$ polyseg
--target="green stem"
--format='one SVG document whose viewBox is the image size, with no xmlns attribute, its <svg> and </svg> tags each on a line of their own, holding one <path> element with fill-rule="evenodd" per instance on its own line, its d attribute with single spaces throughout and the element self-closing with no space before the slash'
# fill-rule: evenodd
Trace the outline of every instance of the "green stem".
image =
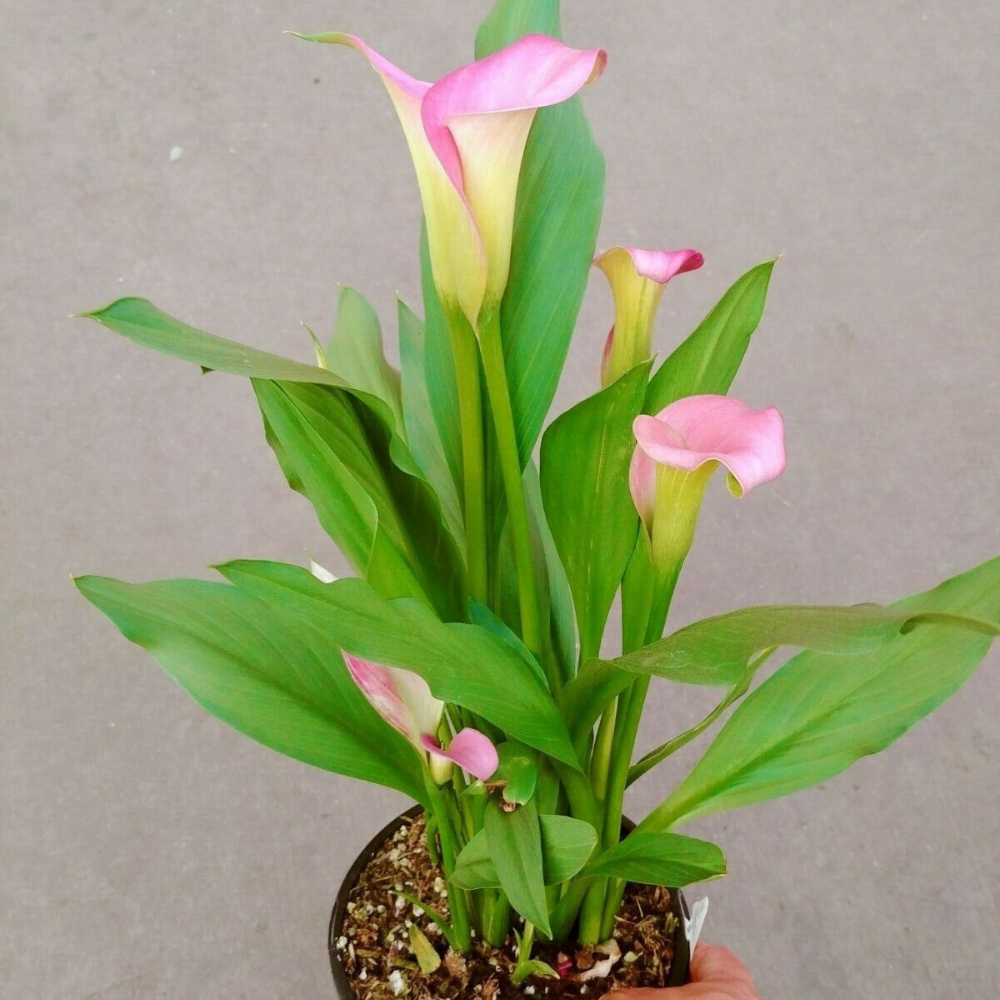
<svg viewBox="0 0 1000 1000">
<path fill-rule="evenodd" d="M 604 939 L 601 935 L 605 902 L 608 880 L 604 878 L 598 878 L 593 880 L 587 889 L 580 912 L 579 941 L 580 945 L 595 945 Z"/>
<path fill-rule="evenodd" d="M 553 760 L 552 763 L 567 794 L 571 815 L 575 818 L 591 824 L 596 830 L 600 831 L 600 808 L 589 781 L 582 773 L 560 762 Z"/>
<path fill-rule="evenodd" d="M 446 310 L 446 314 L 456 372 L 462 451 L 464 515 L 469 596 L 482 603 L 488 603 L 488 574 L 485 494 L 485 469 L 484 434 L 479 360 L 473 331 L 465 319 L 455 310 Z"/>
<path fill-rule="evenodd" d="M 549 919 L 552 931 L 552 941 L 562 941 L 568 938 L 574 922 L 586 895 L 591 885 L 591 880 L 576 878 L 569 886 L 565 894 L 553 909 Z"/>
<path fill-rule="evenodd" d="M 535 930 L 534 925 L 526 920 L 523 933 L 520 938 L 518 950 L 518 960 L 510 981 L 515 985 L 519 985 L 530 973 L 527 967 L 531 959 Z"/>
<path fill-rule="evenodd" d="M 591 784 L 602 810 L 606 810 L 613 747 L 616 728 L 617 705 L 613 703 L 603 714 L 599 726 L 591 762 Z M 595 944 L 602 940 L 600 936 L 607 880 L 600 878 L 592 881 L 584 897 L 580 914 L 580 939 L 582 944 Z M 603 827 L 603 820 L 602 827 L 597 830 L 600 836 Z M 603 837 L 600 838 L 603 847 Z"/>
<path fill-rule="evenodd" d="M 496 949 L 503 946 L 509 933 L 512 913 L 511 905 L 506 895 L 501 890 L 489 895 L 485 910 L 483 925 L 483 936 L 487 943 Z"/>
<path fill-rule="evenodd" d="M 450 876 L 454 870 L 458 851 L 458 844 L 449 810 L 444 796 L 429 774 L 425 772 L 425 786 L 432 809 L 437 822 L 446 876 Z M 464 891 L 451 886 L 449 892 L 449 898 L 452 926 L 461 951 L 466 953 L 470 951 L 472 942 L 467 898 Z"/>
<path fill-rule="evenodd" d="M 542 662 L 543 651 L 536 577 L 528 515 L 508 381 L 503 354 L 498 312 L 494 311 L 484 317 L 480 324 L 479 339 L 488 394 L 497 440 L 498 454 L 507 502 L 516 569 L 523 641 L 530 651 Z"/>
<path fill-rule="evenodd" d="M 608 780 L 608 795 L 604 814 L 603 843 L 607 850 L 620 841 L 624 806 L 624 798 L 632 757 L 651 678 L 647 676 L 638 678 L 619 698 L 618 712 Z M 678 563 L 662 574 L 657 574 L 653 600 L 646 627 L 645 643 L 652 642 L 661 637 L 682 564 Z M 600 933 L 602 937 L 611 936 L 614 918 L 621 904 L 625 884 L 620 880 L 612 880 L 606 888 L 600 920 Z"/>
</svg>

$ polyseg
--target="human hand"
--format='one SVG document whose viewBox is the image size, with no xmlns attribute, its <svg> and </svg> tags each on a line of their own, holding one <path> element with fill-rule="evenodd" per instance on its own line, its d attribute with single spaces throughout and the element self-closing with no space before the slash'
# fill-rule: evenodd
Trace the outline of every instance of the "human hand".
<svg viewBox="0 0 1000 1000">
<path fill-rule="evenodd" d="M 718 946 L 698 945 L 691 964 L 692 983 L 683 987 L 664 989 L 631 989 L 616 991 L 606 996 L 603 1000 L 760 1000 L 754 988 L 750 974 L 740 959 L 727 949 Z"/>
</svg>

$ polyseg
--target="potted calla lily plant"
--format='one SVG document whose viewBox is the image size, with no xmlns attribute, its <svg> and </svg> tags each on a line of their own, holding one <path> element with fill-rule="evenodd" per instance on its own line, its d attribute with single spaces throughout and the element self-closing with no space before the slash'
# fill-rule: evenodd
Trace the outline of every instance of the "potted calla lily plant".
<svg viewBox="0 0 1000 1000">
<path fill-rule="evenodd" d="M 402 791 L 416 806 L 377 835 L 346 877 L 334 910 L 329 941 L 335 984 L 341 998 L 597 996 L 616 987 L 683 983 L 695 925 L 679 890 L 727 872 L 721 848 L 686 832 L 693 819 L 813 786 L 890 744 L 955 691 L 975 669 L 1000 629 L 1000 558 L 890 606 L 764 606 L 725 611 L 665 635 L 668 611 L 695 536 L 702 498 L 721 476 L 736 499 L 777 479 L 785 468 L 784 426 L 774 406 L 755 408 L 727 394 L 763 311 L 773 261 L 755 266 L 736 281 L 693 333 L 656 361 L 654 318 L 669 281 L 703 265 L 698 251 L 597 248 L 605 168 L 586 123 L 580 93 L 606 70 L 606 53 L 560 42 L 559 0 L 499 0 L 476 36 L 476 59 L 431 84 L 413 78 L 354 35 L 330 33 L 301 36 L 356 50 L 386 86 L 412 156 L 425 222 L 420 255 L 424 316 L 398 305 L 399 371 L 386 362 L 379 320 L 360 294 L 344 289 L 331 343 L 315 340 L 315 364 L 276 356 L 194 329 L 139 298 L 122 299 L 86 315 L 126 338 L 204 368 L 249 377 L 279 466 L 358 575 L 338 580 L 321 566 L 238 560 L 218 567 L 222 582 L 181 579 L 133 584 L 90 575 L 75 579 L 78 590 L 210 712 L 255 740 L 307 764 Z M 594 360 L 596 391 L 543 428 L 589 278 L 596 268 L 610 283 L 615 313 L 603 357 Z M 717 705 L 705 718 L 681 720 L 659 747 L 637 759 L 634 745 L 652 680 L 718 689 Z M 689 774 L 636 826 L 622 814 L 627 787 L 720 721 L 721 727 Z M 616 600 L 621 608 L 621 648 L 609 652 L 605 634 Z M 800 650 L 761 682 L 763 664 L 786 646 Z"/>
</svg>

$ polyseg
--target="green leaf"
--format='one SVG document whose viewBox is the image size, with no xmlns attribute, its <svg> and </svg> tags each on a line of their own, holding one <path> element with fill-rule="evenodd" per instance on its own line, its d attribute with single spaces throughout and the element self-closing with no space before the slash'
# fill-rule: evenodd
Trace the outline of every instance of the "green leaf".
<svg viewBox="0 0 1000 1000">
<path fill-rule="evenodd" d="M 597 846 L 598 839 L 596 830 L 588 823 L 563 815 L 540 815 L 539 820 L 542 842 L 544 879 L 546 885 L 557 885 L 572 878 L 581 871 Z M 500 887 L 500 879 L 491 855 L 485 830 L 480 830 L 469 842 L 460 854 L 451 881 L 459 887 L 469 890 Z"/>
<path fill-rule="evenodd" d="M 598 840 L 597 833 L 592 824 L 567 816 L 553 814 L 540 817 L 546 884 L 554 885 L 571 879 L 582 869 L 596 848 Z"/>
<path fill-rule="evenodd" d="M 996 624 L 972 617 L 902 604 L 888 608 L 875 605 L 859 605 L 846 607 L 766 606 L 747 608 L 697 622 L 612 662 L 620 669 L 635 673 L 657 676 L 683 683 L 712 686 L 729 686 L 742 680 L 751 657 L 766 649 L 788 645 L 803 647 L 823 653 L 851 654 L 880 649 L 888 640 L 922 626 L 952 626 L 992 636 L 1000 634 Z"/>
<path fill-rule="evenodd" d="M 502 729 L 510 736 L 577 769 L 579 765 L 556 705 L 527 663 L 493 634 L 477 626 L 461 623 L 443 624 L 424 603 L 412 600 L 388 602 L 362 579 L 344 579 L 325 585 L 300 567 L 265 561 L 235 561 L 216 568 L 237 587 L 307 621 L 337 644 L 357 656 L 381 664 L 412 670 L 422 676 L 439 699 L 467 708 Z"/>
<path fill-rule="evenodd" d="M 529 462 L 524 471 L 523 478 L 539 604 L 539 617 L 543 640 L 542 656 L 544 663 L 566 681 L 576 670 L 576 627 L 569 584 L 543 510 L 538 472 L 533 462 Z M 493 520 L 502 523 L 503 529 L 497 541 L 498 551 L 496 562 L 497 614 L 514 629 L 521 628 L 518 581 L 510 523 L 506 518 L 506 503 L 498 475 L 492 479 L 488 476 L 488 495 L 503 514 Z"/>
<path fill-rule="evenodd" d="M 265 423 L 265 432 L 290 485 L 310 500 L 321 524 L 353 564 L 386 597 L 416 596 L 431 602 L 444 617 L 462 617 L 464 565 L 455 540 L 444 524 L 437 498 L 423 479 L 399 467 L 411 465 L 404 446 L 380 417 L 348 394 L 320 385 L 252 380 Z"/>
<path fill-rule="evenodd" d="M 664 362 L 650 381 L 646 402 L 646 413 L 656 413 L 677 399 L 700 394 L 727 394 L 762 315 L 774 261 L 768 261 L 754 267 L 734 283 L 700 325 Z"/>
<path fill-rule="evenodd" d="M 490 632 L 526 662 L 536 675 L 540 683 L 548 689 L 548 680 L 542 668 L 517 634 L 509 628 L 505 622 L 496 615 L 486 605 L 471 599 L 468 606 L 469 613 L 468 618 L 470 622 Z"/>
<path fill-rule="evenodd" d="M 514 972 L 511 976 L 511 980 L 514 985 L 520 985 L 525 979 L 535 976 L 559 979 L 559 973 L 548 964 L 539 959 L 531 959 L 522 963 L 518 963 Z"/>
<path fill-rule="evenodd" d="M 588 740 L 591 735 L 593 726 L 610 702 L 636 680 L 634 675 L 615 666 L 612 662 L 593 659 L 586 662 L 577 674 L 558 696 L 558 703 L 575 744 Z"/>
<path fill-rule="evenodd" d="M 389 364 L 384 356 L 382 331 L 377 314 L 364 297 L 350 287 L 344 287 L 341 292 L 335 330 L 326 353 L 332 370 L 348 384 L 383 401 L 395 419 L 395 427 L 402 432 L 403 426 L 400 380 L 400 373 Z"/>
<path fill-rule="evenodd" d="M 425 332 L 423 323 L 401 300 L 398 304 L 398 323 L 401 363 L 401 388 L 406 437 L 415 461 L 439 498 L 445 522 L 456 540 L 464 539 L 463 519 L 455 481 L 444 450 L 434 417 L 427 381 Z"/>
<path fill-rule="evenodd" d="M 194 363 L 205 369 L 222 371 L 247 377 L 323 384 L 343 388 L 347 386 L 340 377 L 325 369 L 291 360 L 246 346 L 199 330 L 171 317 L 146 300 L 132 297 L 120 299 L 105 308 L 81 315 L 95 320 L 114 332 L 136 343 L 182 360 Z"/>
<path fill-rule="evenodd" d="M 448 880 L 459 889 L 474 890 L 499 887 L 500 883 L 496 868 L 491 857 L 485 829 L 477 832 L 461 851 L 456 861 L 455 868 Z"/>
<path fill-rule="evenodd" d="M 968 679 L 988 651 L 992 638 L 968 627 L 944 625 L 921 626 L 856 655 L 838 656 L 809 651 L 795 656 L 741 703 L 697 765 L 672 795 L 641 824 L 641 829 L 664 829 L 695 817 L 783 796 L 835 776 L 863 756 L 883 750 L 954 693 Z M 925 593 L 913 596 L 892 606 L 902 617 L 933 613 L 965 616 L 1000 623 L 1000 558 L 996 558 Z"/>
<path fill-rule="evenodd" d="M 682 888 L 693 883 L 719 878 L 727 874 L 727 866 L 723 853 L 715 844 L 673 833 L 636 831 L 588 865 L 584 872 L 584 877 L 611 877 L 634 883 Z"/>
<path fill-rule="evenodd" d="M 456 542 L 443 527 L 437 496 L 421 481 L 419 469 L 399 436 L 390 407 L 375 394 L 347 384 L 332 371 L 282 358 L 200 331 L 169 316 L 144 299 L 123 299 L 88 316 L 135 342 L 202 367 L 241 375 L 252 379 L 262 411 L 267 437 L 291 486 L 310 498 L 324 527 L 359 572 L 366 573 L 386 595 L 414 594 L 427 597 L 444 614 L 461 614 L 461 558 Z"/>
<path fill-rule="evenodd" d="M 579 98 L 538 111 L 524 154 L 517 196 L 510 275 L 500 314 L 505 361 L 522 465 L 527 464 L 555 392 L 588 281 L 603 205 L 604 159 L 593 140 Z M 476 58 L 487 56 L 529 32 L 560 36 L 558 2 L 551 0 L 500 0 L 481 28 L 476 39 Z"/>
<path fill-rule="evenodd" d="M 557 38 L 560 34 L 560 0 L 498 0 L 480 27 L 476 37 L 476 58 L 482 58 L 528 34 L 542 34 Z"/>
<path fill-rule="evenodd" d="M 576 629 L 572 595 L 565 569 L 562 564 L 543 507 L 539 473 L 533 462 L 529 462 L 524 473 L 525 495 L 536 548 L 541 553 L 538 560 L 540 581 L 539 590 L 547 607 L 549 624 L 547 649 L 553 661 L 560 665 L 562 676 L 567 680 L 575 674 L 577 662 Z"/>
<path fill-rule="evenodd" d="M 542 842 L 544 881 L 546 885 L 557 885 L 574 877 L 583 869 L 597 845 L 598 839 L 596 831 L 590 824 L 567 816 L 555 815 L 540 815 L 539 820 Z M 456 868 L 450 880 L 457 886 L 470 890 L 500 887 L 500 881 L 496 866 L 491 856 L 486 831 L 482 829 L 470 840 L 457 859 Z"/>
<path fill-rule="evenodd" d="M 422 289 L 425 310 L 424 375 L 430 407 L 453 483 L 462 483 L 462 457 L 461 424 L 456 373 L 450 336 L 441 303 L 434 284 L 425 225 L 421 233 L 420 254 Z"/>
<path fill-rule="evenodd" d="M 538 814 L 532 802 L 507 813 L 494 798 L 487 805 L 485 816 L 485 830 L 489 852 L 498 873 L 500 884 L 514 909 L 547 936 L 551 936 L 544 879 L 542 845 Z"/>
<path fill-rule="evenodd" d="M 543 503 L 558 553 L 566 570 L 576 611 L 583 660 L 598 655 L 606 621 L 634 548 L 639 521 L 629 488 L 628 475 L 635 444 L 631 423 L 642 410 L 650 366 L 648 362 L 632 369 L 611 385 L 562 414 L 546 431 L 541 445 L 541 483 Z"/>
<path fill-rule="evenodd" d="M 375 713 L 348 674 L 338 647 L 319 631 L 279 609 L 225 584 L 191 580 L 172 580 L 135 585 L 89 575 L 75 580 L 78 590 L 119 628 L 125 637 L 146 649 L 166 672 L 208 711 L 253 739 L 277 751 L 320 768 L 395 788 L 422 802 L 426 799 L 420 760 L 410 744 Z"/>
</svg>

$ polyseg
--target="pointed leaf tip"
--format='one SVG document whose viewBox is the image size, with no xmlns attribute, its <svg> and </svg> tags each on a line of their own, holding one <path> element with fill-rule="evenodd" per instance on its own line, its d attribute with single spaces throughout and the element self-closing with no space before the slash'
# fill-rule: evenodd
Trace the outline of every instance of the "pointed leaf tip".
<svg viewBox="0 0 1000 1000">
<path fill-rule="evenodd" d="M 286 29 L 283 33 L 305 41 L 321 43 L 340 43 L 344 36 L 343 32 L 328 31 L 309 34 Z"/>
</svg>

